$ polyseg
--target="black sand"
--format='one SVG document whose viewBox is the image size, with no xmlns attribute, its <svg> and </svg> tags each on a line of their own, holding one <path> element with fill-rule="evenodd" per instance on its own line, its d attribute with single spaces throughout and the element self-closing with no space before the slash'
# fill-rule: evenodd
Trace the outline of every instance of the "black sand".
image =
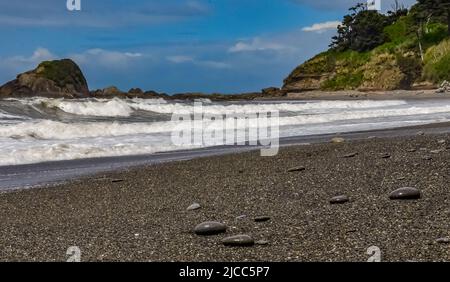
<svg viewBox="0 0 450 282">
<path fill-rule="evenodd" d="M 0 194 L 0 261 L 63 261 L 67 259 L 66 251 L 69 246 L 79 246 L 83 261 L 322 261 L 366 261 L 369 257 L 366 250 L 372 246 L 380 247 L 383 261 L 441 261 L 450 259 L 450 245 L 435 243 L 436 239 L 450 235 L 450 193 L 449 189 L 450 163 L 450 134 L 363 140 L 337 144 L 320 144 L 282 148 L 278 157 L 262 158 L 258 152 L 253 152 L 161 164 L 94 176 L 53 187 L 17 191 Z M 268 240 L 270 245 L 241 248 L 222 247 L 221 241 L 224 237 L 237 234 L 249 234 L 257 240 Z M 216 220 L 228 224 L 228 233 L 209 237 L 200 237 L 191 232 L 198 222 Z M 409 201 L 393 201 L 388 198 L 390 192 L 405 185 L 421 189 L 422 199 Z M 329 198 L 342 194 L 349 195 L 350 202 L 339 205 L 330 205 Z M 195 211 L 185 211 L 195 201 L 203 207 Z M 290 167 L 305 166 L 305 171 L 287 172 Z M 270 221 L 254 222 L 254 217 L 269 216 Z M 359 154 L 346 158 L 341 157 L 354 152 Z M 391 158 L 381 158 L 388 152 Z M 423 160 L 430 155 L 433 160 Z M 248 217 L 235 219 L 243 214 Z"/>
</svg>

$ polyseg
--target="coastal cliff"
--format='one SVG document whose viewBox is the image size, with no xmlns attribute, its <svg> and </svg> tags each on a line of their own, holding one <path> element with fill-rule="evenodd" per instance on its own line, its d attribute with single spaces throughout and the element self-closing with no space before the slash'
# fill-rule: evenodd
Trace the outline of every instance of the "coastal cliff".
<svg viewBox="0 0 450 282">
<path fill-rule="evenodd" d="M 369 11 L 361 5 L 350 8 L 352 14 L 345 16 L 342 24 L 338 28 L 338 35 L 334 37 L 330 49 L 313 57 L 294 69 L 284 81 L 283 90 L 290 92 L 298 92 L 312 90 L 336 91 L 341 90 L 387 90 L 410 89 L 424 89 L 437 88 L 444 80 L 450 80 L 450 41 L 447 21 L 450 16 L 434 11 L 436 4 L 431 5 L 426 1 L 421 1 L 408 10 L 400 6 L 386 14 L 381 14 L 376 11 Z"/>
</svg>

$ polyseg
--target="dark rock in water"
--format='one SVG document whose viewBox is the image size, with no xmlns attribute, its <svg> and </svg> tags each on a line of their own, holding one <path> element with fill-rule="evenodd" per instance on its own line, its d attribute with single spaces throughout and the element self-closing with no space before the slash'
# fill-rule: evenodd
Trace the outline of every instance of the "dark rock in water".
<svg viewBox="0 0 450 282">
<path fill-rule="evenodd" d="M 196 210 L 201 208 L 201 205 L 197 203 L 194 203 L 190 205 L 187 209 L 189 211 L 191 211 Z"/>
<path fill-rule="evenodd" d="M 421 159 L 426 160 L 431 160 L 434 159 L 430 156 L 425 156 Z"/>
<path fill-rule="evenodd" d="M 259 240 L 254 243 L 257 245 L 262 245 L 260 246 L 269 245 L 270 243 L 270 242 L 266 240 Z"/>
<path fill-rule="evenodd" d="M 349 200 L 348 196 L 344 195 L 338 195 L 340 196 L 336 196 L 330 199 L 330 204 L 343 204 L 349 201 Z"/>
<path fill-rule="evenodd" d="M 391 155 L 389 153 L 385 153 L 381 155 L 381 158 L 386 159 L 391 158 Z"/>
<path fill-rule="evenodd" d="M 218 222 L 204 222 L 194 227 L 194 231 L 197 235 L 201 235 L 205 236 L 210 235 L 214 235 L 226 232 L 227 227 L 225 224 Z"/>
<path fill-rule="evenodd" d="M 256 222 L 265 222 L 270 220 L 271 218 L 268 216 L 261 216 L 257 217 L 253 220 Z"/>
<path fill-rule="evenodd" d="M 247 235 L 238 235 L 234 236 L 228 237 L 222 240 L 222 243 L 226 246 L 244 247 L 247 246 L 253 246 L 255 243 L 253 238 Z"/>
<path fill-rule="evenodd" d="M 358 153 L 357 152 L 353 152 L 348 154 L 343 155 L 343 158 L 352 158 L 358 155 Z"/>
<path fill-rule="evenodd" d="M 410 187 L 402 187 L 404 188 L 400 188 L 390 193 L 390 199 L 395 200 L 403 200 L 420 199 L 421 197 L 421 193 L 418 189 Z"/>
<path fill-rule="evenodd" d="M 0 87 L 0 97 L 24 97 L 37 96 L 60 97 L 72 98 L 83 97 L 87 97 L 90 95 L 87 82 L 82 72 L 76 63 L 69 59 L 65 59 L 61 60 L 49 61 L 42 62 L 36 69 L 18 75 L 16 79 L 7 83 Z"/>
<path fill-rule="evenodd" d="M 306 170 L 306 168 L 302 166 L 296 166 L 298 167 L 293 167 L 288 169 L 287 171 L 290 172 L 298 172 Z"/>
<path fill-rule="evenodd" d="M 144 94 L 144 91 L 142 89 L 138 88 L 131 88 L 128 92 L 128 94 L 133 95 L 140 96 Z"/>
<path fill-rule="evenodd" d="M 449 237 L 445 237 L 443 238 L 439 238 L 435 240 L 437 243 L 442 244 L 448 244 L 450 243 L 450 239 Z"/>
</svg>

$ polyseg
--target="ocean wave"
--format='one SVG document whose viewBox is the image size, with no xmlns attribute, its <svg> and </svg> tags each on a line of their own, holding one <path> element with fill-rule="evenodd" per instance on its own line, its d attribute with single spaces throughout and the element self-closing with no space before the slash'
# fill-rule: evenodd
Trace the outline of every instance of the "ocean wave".
<svg viewBox="0 0 450 282">
<path fill-rule="evenodd" d="M 57 140 L 76 138 L 108 137 L 115 136 L 147 134 L 170 132 L 176 129 L 189 129 L 193 126 L 190 120 L 151 122 L 140 122 L 136 123 L 122 122 L 65 122 L 49 120 L 31 120 L 29 121 L 13 124 L 0 124 L 0 137 L 12 138 L 17 139 L 24 138 L 47 139 L 59 139 Z M 272 124 L 276 123 L 283 126 L 325 124 L 333 122 L 379 118 L 388 118 L 423 115 L 442 114 L 450 116 L 450 105 L 445 106 L 423 107 L 412 107 L 400 109 L 380 109 L 349 111 L 344 111 L 337 113 L 314 115 L 302 115 L 274 118 L 268 119 Z M 210 120 L 205 118 L 203 122 L 206 128 L 223 128 L 223 121 L 219 120 Z M 259 119 L 251 118 L 242 123 L 237 124 L 238 128 L 249 127 L 258 127 Z"/>
<path fill-rule="evenodd" d="M 30 99 L 17 100 L 28 106 L 43 106 L 49 108 L 56 108 L 70 114 L 85 116 L 114 117 L 128 117 L 136 111 L 144 111 L 162 114 L 189 114 L 194 112 L 194 108 L 192 103 L 184 102 L 169 102 L 162 99 L 142 99 L 138 98 L 132 99 L 91 99 L 82 101 L 80 100 L 56 99 L 46 98 L 36 98 Z M 274 103 L 261 103 L 233 104 L 229 105 L 221 103 L 213 103 L 210 100 L 206 101 L 201 101 L 202 112 L 213 115 L 228 114 L 256 113 L 274 111 L 300 113 L 307 113 L 311 111 L 341 110 L 350 109 L 364 109 L 388 107 L 406 105 L 408 102 L 401 100 L 377 101 L 368 100 L 346 101 L 319 101 L 299 103 L 288 103 L 284 102 Z"/>
</svg>

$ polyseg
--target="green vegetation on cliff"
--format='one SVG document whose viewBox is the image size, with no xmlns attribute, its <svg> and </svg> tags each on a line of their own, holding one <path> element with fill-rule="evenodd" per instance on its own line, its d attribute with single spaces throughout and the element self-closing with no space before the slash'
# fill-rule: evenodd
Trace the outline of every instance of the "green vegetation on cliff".
<svg viewBox="0 0 450 282">
<path fill-rule="evenodd" d="M 375 11 L 368 11 L 364 5 L 360 4 L 350 9 L 352 13 L 344 17 L 344 21 L 338 29 L 338 35 L 334 37 L 329 50 L 318 55 L 299 66 L 285 79 L 284 90 L 351 90 L 355 89 L 366 90 L 383 90 L 408 89 L 414 86 L 428 86 L 436 85 L 445 80 L 450 80 L 450 44 L 447 15 L 450 14 L 445 11 L 436 12 L 436 5 L 442 4 L 441 9 L 447 5 L 450 0 L 421 0 L 408 11 L 400 5 L 386 15 L 382 15 Z"/>
</svg>

